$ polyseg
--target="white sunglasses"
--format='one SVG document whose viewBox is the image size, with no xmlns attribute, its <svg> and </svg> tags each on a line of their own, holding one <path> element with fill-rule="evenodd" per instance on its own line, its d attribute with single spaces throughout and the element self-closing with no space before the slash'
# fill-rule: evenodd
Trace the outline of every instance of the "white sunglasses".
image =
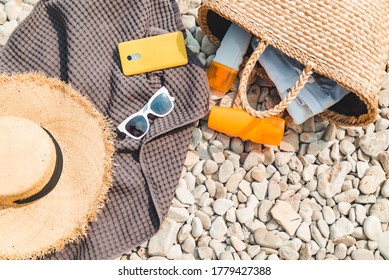
<svg viewBox="0 0 389 280">
<path fill-rule="evenodd" d="M 150 127 L 149 119 L 148 118 L 148 113 L 158 117 L 163 117 L 169 114 L 173 110 L 174 106 L 174 97 L 170 96 L 168 90 L 164 87 L 162 87 L 154 94 L 143 108 L 136 113 L 128 117 L 117 127 L 119 131 L 136 140 L 140 140 L 148 131 Z"/>
</svg>

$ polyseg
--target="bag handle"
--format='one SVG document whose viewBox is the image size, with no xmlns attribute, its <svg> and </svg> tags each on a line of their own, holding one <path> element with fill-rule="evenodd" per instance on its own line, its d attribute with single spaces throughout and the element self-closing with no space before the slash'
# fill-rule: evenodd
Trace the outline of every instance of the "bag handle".
<svg viewBox="0 0 389 280">
<path fill-rule="evenodd" d="M 252 108 L 248 102 L 247 97 L 247 86 L 250 79 L 251 74 L 254 68 L 256 63 L 261 55 L 269 44 L 267 40 L 259 40 L 258 45 L 248 60 L 244 68 L 239 84 L 238 93 L 234 101 L 234 107 L 239 108 L 241 104 L 242 109 L 246 110 L 250 115 L 258 118 L 262 118 L 279 115 L 297 96 L 301 90 L 305 85 L 312 74 L 314 67 L 314 63 L 308 62 L 305 68 L 302 72 L 299 78 L 291 89 L 286 97 L 277 105 L 273 108 L 265 111 L 258 111 Z"/>
</svg>

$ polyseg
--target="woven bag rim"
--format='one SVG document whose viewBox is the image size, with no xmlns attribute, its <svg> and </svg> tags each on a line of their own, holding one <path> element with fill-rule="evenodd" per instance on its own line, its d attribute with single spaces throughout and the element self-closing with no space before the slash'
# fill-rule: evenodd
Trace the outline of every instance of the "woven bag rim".
<svg viewBox="0 0 389 280">
<path fill-rule="evenodd" d="M 327 109 L 319 115 L 325 119 L 329 120 L 334 123 L 347 126 L 358 125 L 362 126 L 370 123 L 375 120 L 378 110 L 378 95 L 380 85 L 376 85 L 377 90 L 373 91 L 365 86 L 360 82 L 338 71 L 333 67 L 317 59 L 311 58 L 301 50 L 283 41 L 283 38 L 278 38 L 256 22 L 249 21 L 245 16 L 234 11 L 233 7 L 233 3 L 226 5 L 227 1 L 209 0 L 204 0 L 202 5 L 199 10 L 199 24 L 203 31 L 209 38 L 213 42 L 217 45 L 221 44 L 219 40 L 211 31 L 208 26 L 207 19 L 208 12 L 211 11 L 245 29 L 255 35 L 266 40 L 273 46 L 306 66 L 308 62 L 313 62 L 316 66 L 314 70 L 318 73 L 327 77 L 337 82 L 341 85 L 357 95 L 366 105 L 367 109 L 367 113 L 357 117 L 343 115 Z M 385 58 L 382 62 L 382 69 L 381 73 L 382 79 L 385 73 L 386 61 Z M 388 40 L 387 47 L 389 50 L 389 38 Z"/>
</svg>

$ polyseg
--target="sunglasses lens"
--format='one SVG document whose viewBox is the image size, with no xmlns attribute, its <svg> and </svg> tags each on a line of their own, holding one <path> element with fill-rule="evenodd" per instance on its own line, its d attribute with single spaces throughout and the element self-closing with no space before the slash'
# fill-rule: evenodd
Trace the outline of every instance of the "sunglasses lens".
<svg viewBox="0 0 389 280">
<path fill-rule="evenodd" d="M 163 115 L 167 114 L 172 108 L 173 105 L 172 102 L 167 95 L 163 93 L 163 94 L 158 95 L 152 102 L 150 106 L 151 110 L 158 115 L 162 116 Z"/>
<path fill-rule="evenodd" d="M 147 120 L 142 116 L 137 116 L 133 118 L 126 124 L 125 128 L 132 136 L 136 137 L 140 137 L 144 135 L 147 131 L 148 127 Z"/>
</svg>

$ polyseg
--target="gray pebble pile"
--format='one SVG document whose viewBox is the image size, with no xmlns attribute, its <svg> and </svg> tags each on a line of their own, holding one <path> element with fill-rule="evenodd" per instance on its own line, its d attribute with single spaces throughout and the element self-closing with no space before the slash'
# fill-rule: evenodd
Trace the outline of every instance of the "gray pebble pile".
<svg viewBox="0 0 389 280">
<path fill-rule="evenodd" d="M 175 196 L 167 217 L 159 232 L 147 242 L 125 254 L 120 259 L 177 259 L 264 260 L 287 259 L 291 260 L 332 259 L 374 260 L 389 259 L 389 148 L 389 74 L 386 74 L 379 98 L 380 112 L 375 122 L 365 127 L 341 128 L 315 117 L 308 120 L 303 125 L 296 125 L 287 117 L 287 128 L 280 147 L 267 146 L 229 137 L 208 128 L 206 118 L 197 122 L 193 129 L 193 136 Z M 187 33 L 186 44 L 194 52 L 205 67 L 209 67 L 217 49 L 208 39 L 197 25 L 197 12 L 202 0 L 178 0 L 183 22 Z M 36 1 L 26 0 L 21 5 L 11 0 L 0 0 L 0 45 L 4 45 L 13 29 L 28 15 Z M 248 98 L 251 105 L 259 110 L 271 108 L 280 101 L 277 91 L 258 77 L 250 86 Z M 219 99 L 211 97 L 210 105 L 230 106 L 236 93 L 232 92 Z"/>
</svg>

